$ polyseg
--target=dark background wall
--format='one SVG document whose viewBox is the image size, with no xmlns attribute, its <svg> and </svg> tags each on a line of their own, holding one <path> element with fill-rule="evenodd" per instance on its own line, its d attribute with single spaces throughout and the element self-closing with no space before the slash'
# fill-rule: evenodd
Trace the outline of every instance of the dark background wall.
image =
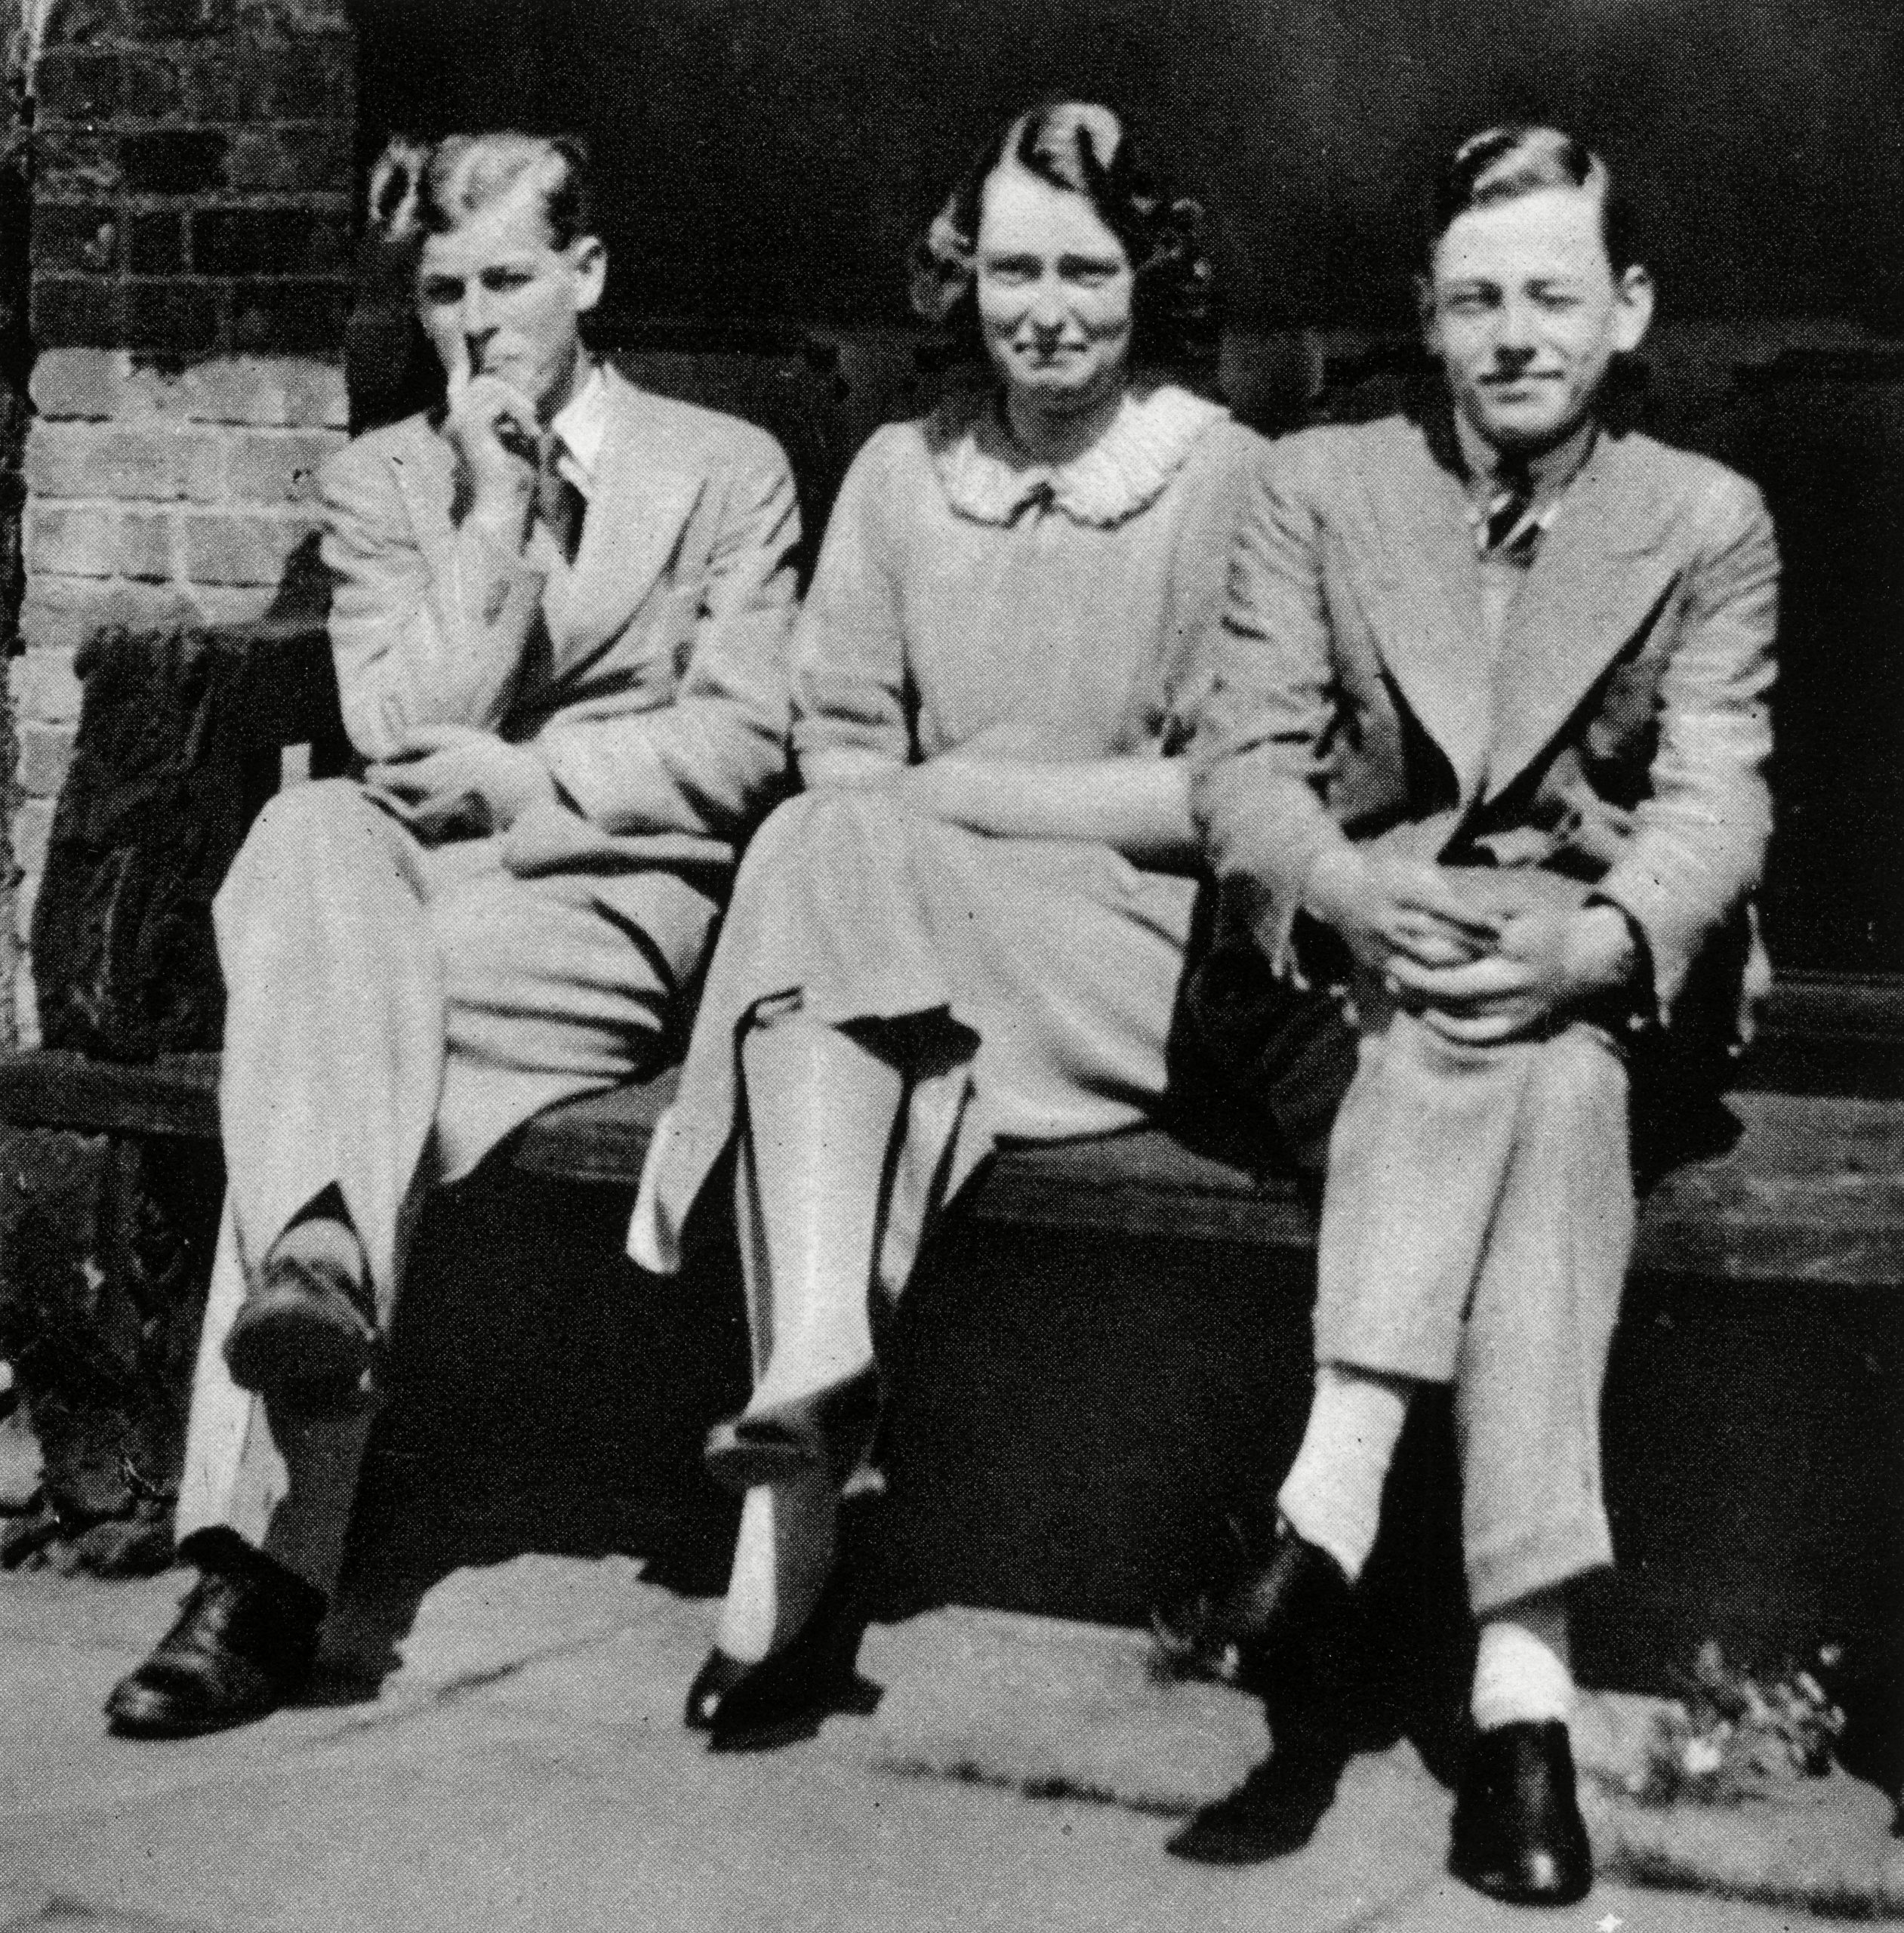
<svg viewBox="0 0 1904 1933">
<path fill-rule="evenodd" d="M 1181 180 L 1206 199 L 1223 239 L 1236 322 L 1243 327 L 1404 320 L 1409 183 L 1451 139 L 1504 116 L 1551 118 L 1589 130 L 1630 180 L 1673 313 L 1855 314 L 1904 326 L 1904 35 L 1893 0 L 468 0 L 455 6 L 381 0 L 360 9 L 363 123 L 441 128 L 503 120 L 579 128 L 593 137 L 603 170 L 625 303 L 649 315 L 759 313 L 863 322 L 898 318 L 896 265 L 915 230 L 991 123 L 1047 88 L 1108 94 L 1137 113 Z"/>
<path fill-rule="evenodd" d="M 1454 139 L 1503 117 L 1556 119 L 1604 147 L 1634 199 L 1666 319 L 1649 344 L 1645 427 L 1730 461 L 1762 483 L 1779 520 L 1788 568 L 1777 780 L 1782 815 L 1766 911 L 1780 967 L 1836 973 L 1904 973 L 1904 20 L 1893 0 L 368 0 L 358 7 L 361 161 L 396 128 L 423 134 L 501 123 L 581 131 L 593 145 L 613 267 L 605 339 L 624 350 L 667 339 L 736 348 L 813 329 L 847 343 L 846 374 L 864 368 L 867 339 L 904 325 L 902 265 L 908 245 L 991 127 L 1044 90 L 1105 95 L 1135 112 L 1170 174 L 1207 205 L 1231 304 L 1224 378 L 1240 413 L 1270 430 L 1290 427 L 1409 338 L 1413 213 L 1423 173 Z M 764 378 L 711 396 L 767 418 L 790 444 L 817 520 L 850 448 L 808 454 Z M 917 405 L 917 390 L 880 378 L 849 404 L 853 431 Z"/>
</svg>

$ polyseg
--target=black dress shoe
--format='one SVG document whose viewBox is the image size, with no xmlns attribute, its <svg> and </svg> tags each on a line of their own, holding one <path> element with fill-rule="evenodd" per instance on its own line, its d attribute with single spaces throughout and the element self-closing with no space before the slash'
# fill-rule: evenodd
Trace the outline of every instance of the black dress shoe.
<svg viewBox="0 0 1904 1933">
<path fill-rule="evenodd" d="M 841 1570 L 836 1568 L 807 1621 L 789 1644 L 756 1663 L 745 1665 L 715 1700 L 707 1724 L 710 1750 L 720 1753 L 766 1750 L 815 1735 L 826 1716 L 840 1711 L 867 1715 L 876 1708 L 882 1695 L 879 1688 L 858 1676 L 855 1666 L 864 1622 L 856 1613 Z M 694 1689 L 700 1691 L 713 1660 L 710 1657 Z M 693 1723 L 694 1693 L 690 1691 L 689 1722 Z"/>
<path fill-rule="evenodd" d="M 1585 1898 L 1593 1882 L 1591 1851 L 1577 1801 L 1575 1770 L 1567 1728 L 1562 1722 L 1518 1722 L 1477 1732 L 1473 1740 L 1453 1814 L 1449 1870 L 1456 1876 L 1485 1894 L 1511 1904 L 1564 1906 Z"/>
<path fill-rule="evenodd" d="M 110 1731 L 120 1736 L 159 1738 L 184 1737 L 251 1722 L 282 1704 L 308 1679 L 325 1604 L 321 1593 L 260 1557 L 244 1567 L 206 1571 L 186 1599 L 174 1625 L 144 1662 L 113 1688 L 105 1707 Z"/>
<path fill-rule="evenodd" d="M 377 1327 L 365 1290 L 339 1269 L 291 1256 L 280 1258 L 275 1248 L 257 1281 L 248 1291 L 224 1341 L 223 1352 L 232 1379 L 242 1389 L 273 1394 L 331 1392 L 346 1398 L 370 1386 L 379 1350 Z"/>
<path fill-rule="evenodd" d="M 1266 1699 L 1278 1697 L 1308 1702 L 1320 1692 L 1331 1672 L 1352 1607 L 1352 1586 L 1335 1559 L 1285 1524 L 1279 1523 L 1267 1552 L 1258 1555 L 1245 1529 L 1232 1522 L 1237 1557 L 1228 1580 L 1184 1605 L 1154 1611 L 1153 1623 L 1161 1648 L 1178 1670 L 1229 1682 Z"/>
<path fill-rule="evenodd" d="M 1200 1810 L 1166 1845 L 1166 1851 L 1175 1857 L 1196 1863 L 1226 1865 L 1252 1864 L 1286 1856 L 1306 1845 L 1334 1799 L 1347 1754 L 1340 1743 L 1314 1728 L 1292 1728 L 1278 1737 L 1272 1756 L 1252 1770 L 1237 1790 Z"/>
<path fill-rule="evenodd" d="M 686 1701 L 683 1722 L 689 1730 L 710 1731 L 727 1694 L 746 1677 L 753 1666 L 735 1658 L 716 1646 L 711 1648 L 691 1685 Z"/>
</svg>

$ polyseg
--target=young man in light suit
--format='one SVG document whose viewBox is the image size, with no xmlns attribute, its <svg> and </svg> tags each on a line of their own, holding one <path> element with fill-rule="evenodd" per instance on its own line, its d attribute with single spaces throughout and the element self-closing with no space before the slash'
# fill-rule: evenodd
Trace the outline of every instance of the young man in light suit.
<svg viewBox="0 0 1904 1933">
<path fill-rule="evenodd" d="M 1610 427 L 1604 404 L 1616 357 L 1639 346 L 1654 300 L 1600 159 L 1554 130 L 1509 127 L 1465 143 L 1438 180 L 1421 285 L 1427 340 L 1443 381 L 1419 412 L 1292 436 L 1277 447 L 1240 540 L 1225 619 L 1210 643 L 1193 800 L 1223 896 L 1222 934 L 1189 1003 L 1222 1054 L 1225 990 L 1255 980 L 1249 1058 L 1268 1072 L 1262 1097 L 1301 1139 L 1316 1096 L 1277 1090 L 1277 1066 L 1313 1074 L 1318 1013 L 1342 1040 L 1342 1095 L 1327 1145 L 1320 1240 L 1315 1406 L 1273 1527 L 1191 1616 L 1191 1640 L 1240 1658 L 1244 1682 L 1284 1689 L 1314 1667 L 1374 1543 L 1390 1457 L 1415 1388 L 1454 1384 L 1470 1604 L 1481 1626 L 1468 1762 L 1454 1818 L 1452 1870 L 1495 1896 L 1536 1904 L 1577 1899 L 1591 1884 L 1591 1855 L 1573 1791 L 1566 1586 L 1612 1558 L 1599 1469 L 1598 1404 L 1635 1223 L 1634 1143 L 1716 1093 L 1747 982 L 1764 973 L 1749 912 L 1770 826 L 1765 783 L 1778 569 L 1771 525 L 1752 486 L 1714 463 Z M 1219 1858 L 1275 1831 L 1243 1804 L 1203 1820 L 1180 1851 Z"/>
<path fill-rule="evenodd" d="M 229 1187 L 193 1396 L 177 1521 L 180 1551 L 202 1574 L 171 1632 L 108 1701 L 114 1730 L 178 1736 L 248 1721 L 286 1699 L 306 1676 L 337 1573 L 409 1229 L 424 1187 L 464 1176 L 512 1129 L 553 1101 L 649 1073 L 708 946 L 740 841 L 781 779 L 786 716 L 782 649 L 793 594 L 796 500 L 783 453 L 758 429 L 637 390 L 587 352 L 579 325 L 602 295 L 607 264 L 587 210 L 584 155 L 573 142 L 496 134 L 390 151 L 373 180 L 373 217 L 416 254 L 418 314 L 448 378 L 445 407 L 358 439 L 324 470 L 325 553 L 334 581 L 330 628 L 346 724 L 365 775 L 288 789 L 260 816 L 220 894 L 214 914 L 229 999 L 220 1100 Z"/>
</svg>

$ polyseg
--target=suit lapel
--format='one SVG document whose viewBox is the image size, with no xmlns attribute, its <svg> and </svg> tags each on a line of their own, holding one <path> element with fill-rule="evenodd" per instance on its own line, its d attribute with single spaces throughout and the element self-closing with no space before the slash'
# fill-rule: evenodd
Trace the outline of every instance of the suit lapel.
<svg viewBox="0 0 1904 1933">
<path fill-rule="evenodd" d="M 1495 797 L 1514 782 L 1566 724 L 1583 697 L 1634 634 L 1670 583 L 1670 562 L 1659 553 L 1667 520 L 1657 500 L 1657 475 L 1647 445 L 1638 437 L 1603 435 L 1585 469 L 1569 488 L 1531 569 L 1509 609 L 1496 677 L 1493 728 L 1486 757 L 1486 796 Z"/>
<path fill-rule="evenodd" d="M 1360 532 L 1345 533 L 1364 551 L 1353 565 L 1354 579 L 1373 593 L 1369 616 L 1385 664 L 1419 723 L 1450 761 L 1463 799 L 1473 796 L 1483 769 L 1490 714 L 1485 627 L 1479 573 L 1463 488 L 1456 473 L 1437 458 L 1422 427 L 1412 422 L 1398 429 L 1398 444 L 1379 452 L 1377 463 L 1361 472 L 1363 512 Z"/>
<path fill-rule="evenodd" d="M 558 678 L 590 663 L 620 634 L 667 567 L 702 486 L 701 479 L 674 467 L 670 452 L 639 391 L 608 368 L 608 424 L 575 564 L 550 619 Z"/>
</svg>

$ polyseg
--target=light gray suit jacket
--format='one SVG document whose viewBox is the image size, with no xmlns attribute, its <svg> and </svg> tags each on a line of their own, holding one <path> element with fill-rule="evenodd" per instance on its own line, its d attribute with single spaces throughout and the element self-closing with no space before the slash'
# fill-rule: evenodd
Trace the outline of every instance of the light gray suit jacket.
<svg viewBox="0 0 1904 1933">
<path fill-rule="evenodd" d="M 1771 818 L 1765 781 L 1779 568 L 1771 524 L 1755 487 L 1722 466 L 1635 434 L 1604 433 L 1570 488 L 1511 608 L 1498 661 L 1486 637 L 1480 565 L 1446 418 L 1398 418 L 1296 434 L 1271 449 L 1240 535 L 1223 623 L 1206 639 L 1203 699 L 1193 766 L 1193 804 L 1217 876 L 1279 976 L 1302 979 L 1299 902 L 1313 866 L 1331 840 L 1383 839 L 1446 863 L 1534 865 L 1588 883 L 1636 921 L 1650 951 L 1659 1019 L 1670 1024 L 1702 954 L 1727 933 L 1730 994 L 1711 990 L 1736 1014 L 1746 908 L 1759 879 Z"/>
<path fill-rule="evenodd" d="M 387 756 L 419 725 L 466 723 L 534 748 L 547 762 L 568 803 L 533 807 L 502 840 L 502 862 L 523 875 L 579 867 L 607 875 L 666 865 L 726 869 L 784 775 L 788 714 L 784 650 L 793 602 L 798 506 L 785 458 L 770 435 L 733 418 L 645 393 L 605 369 L 608 424 L 575 565 L 548 573 L 498 550 L 461 521 L 458 461 L 435 416 L 419 415 L 356 439 L 329 461 L 322 475 L 325 557 L 334 580 L 330 630 L 346 726 L 356 749 L 368 760 Z"/>
</svg>

